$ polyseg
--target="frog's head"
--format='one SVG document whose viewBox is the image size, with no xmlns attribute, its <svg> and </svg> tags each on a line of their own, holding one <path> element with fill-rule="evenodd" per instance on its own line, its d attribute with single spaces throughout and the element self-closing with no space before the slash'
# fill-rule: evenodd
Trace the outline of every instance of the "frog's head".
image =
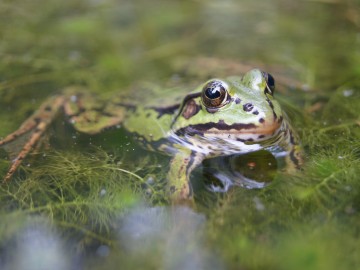
<svg viewBox="0 0 360 270">
<path fill-rule="evenodd" d="M 178 134 L 184 134 L 191 135 L 198 134 L 207 137 L 211 137 L 231 139 L 250 143 L 264 140 L 272 137 L 281 125 L 283 118 L 280 106 L 274 98 L 275 82 L 271 75 L 254 68 L 242 77 L 232 77 L 225 79 L 211 79 L 187 96 L 184 100 L 179 113 L 172 126 L 173 130 Z"/>
</svg>

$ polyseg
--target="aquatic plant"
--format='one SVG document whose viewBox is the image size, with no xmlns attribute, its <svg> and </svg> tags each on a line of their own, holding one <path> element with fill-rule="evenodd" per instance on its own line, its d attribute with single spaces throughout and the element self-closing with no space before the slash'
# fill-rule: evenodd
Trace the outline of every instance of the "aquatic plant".
<svg viewBox="0 0 360 270">
<path fill-rule="evenodd" d="M 139 171 L 150 173 L 155 166 L 148 164 L 149 160 L 145 159 L 136 166 L 128 166 L 132 170 L 124 169 L 120 164 L 121 159 L 99 150 L 86 154 L 77 152 L 48 152 L 42 156 L 37 157 L 37 162 L 32 163 L 30 167 L 23 167 L 24 172 L 13 179 L 12 184 L 0 186 L 0 193 L 2 224 L 0 235 L 2 240 L 10 238 L 16 232 L 17 224 L 21 225 L 24 218 L 39 216 L 46 219 L 51 223 L 69 233 L 69 230 L 88 238 L 93 238 L 99 241 L 111 244 L 112 240 L 106 237 L 111 231 L 113 219 L 118 217 L 131 206 L 152 195 L 153 186 L 144 182 L 147 178 L 137 175 Z"/>
</svg>

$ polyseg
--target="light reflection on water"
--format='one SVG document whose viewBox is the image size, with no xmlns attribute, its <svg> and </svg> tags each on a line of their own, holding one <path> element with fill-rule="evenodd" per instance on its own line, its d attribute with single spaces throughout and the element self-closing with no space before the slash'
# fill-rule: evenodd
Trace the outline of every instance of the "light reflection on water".
<svg viewBox="0 0 360 270">
<path fill-rule="evenodd" d="M 125 218 L 119 231 L 120 242 L 122 246 L 132 254 L 145 254 L 145 256 L 157 256 L 162 262 L 162 269 L 223 269 L 221 261 L 206 244 L 204 230 L 206 219 L 204 215 L 195 212 L 189 208 L 178 206 L 180 207 L 140 207 L 129 213 Z"/>
<path fill-rule="evenodd" d="M 156 258 L 161 269 L 224 269 L 221 258 L 215 256 L 214 250 L 207 246 L 205 232 L 206 219 L 204 215 L 200 214 L 189 208 L 181 206 L 175 207 L 157 207 L 137 206 L 123 217 L 117 220 L 117 244 L 124 253 L 144 261 L 149 257 Z M 66 242 L 60 238 L 56 231 L 50 229 L 50 225 L 42 219 L 35 222 L 31 220 L 18 235 L 8 246 L 4 256 L 0 260 L 0 269 L 33 270 L 48 270 L 83 269 L 80 254 L 70 254 L 71 250 Z M 99 259 L 107 257 L 114 249 L 106 245 L 99 245 L 96 251 L 96 255 Z"/>
<path fill-rule="evenodd" d="M 42 223 L 38 222 L 34 223 L 30 222 L 18 235 L 13 243 L 8 245 L 6 252 L 7 252 L 6 257 L 0 264 L 0 269 L 33 270 L 46 270 L 50 269 L 55 270 L 62 270 L 69 269 L 70 263 L 68 255 L 65 250 L 64 243 L 57 234 L 49 229 L 45 222 Z"/>
</svg>

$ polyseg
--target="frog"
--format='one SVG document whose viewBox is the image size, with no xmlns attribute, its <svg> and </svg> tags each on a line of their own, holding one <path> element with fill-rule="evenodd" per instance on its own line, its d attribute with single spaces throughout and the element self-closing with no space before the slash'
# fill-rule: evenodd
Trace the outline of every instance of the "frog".
<svg viewBox="0 0 360 270">
<path fill-rule="evenodd" d="M 66 89 L 61 93 L 46 100 L 18 129 L 1 140 L 1 148 L 23 136 L 27 137 L 17 154 L 2 182 L 7 184 L 23 160 L 39 143 L 53 121 L 62 114 L 77 131 L 87 134 L 96 134 L 113 127 L 123 128 L 139 142 L 147 150 L 160 152 L 171 157 L 169 168 L 166 178 L 167 183 L 165 192 L 170 201 L 176 203 L 192 201 L 194 196 L 190 178 L 194 169 L 200 166 L 205 159 L 236 154 L 241 155 L 265 149 L 275 156 L 285 157 L 286 162 L 285 171 L 299 170 L 303 162 L 301 147 L 298 136 L 292 127 L 287 116 L 274 96 L 275 90 L 275 78 L 269 73 L 255 68 L 240 76 L 231 76 L 223 78 L 212 78 L 189 90 L 184 87 L 165 89 L 157 88 L 152 86 L 134 90 L 130 94 L 117 96 L 107 101 L 100 101 L 86 89 L 74 86 Z"/>
</svg>

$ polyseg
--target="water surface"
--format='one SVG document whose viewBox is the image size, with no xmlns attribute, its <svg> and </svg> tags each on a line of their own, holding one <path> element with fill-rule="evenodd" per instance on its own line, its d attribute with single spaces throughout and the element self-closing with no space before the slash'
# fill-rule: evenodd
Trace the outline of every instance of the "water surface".
<svg viewBox="0 0 360 270">
<path fill-rule="evenodd" d="M 168 159 L 141 149 L 123 130 L 115 130 L 91 137 L 77 133 L 60 118 L 53 126 L 45 148 L 40 148 L 35 155 L 27 159 L 9 186 L 0 187 L 1 213 L 0 236 L 0 264 L 2 269 L 208 269 L 355 269 L 360 263 L 359 251 L 360 150 L 359 109 L 360 69 L 360 4 L 356 1 L 214 1 L 143 1 L 109 0 L 33 1 L 1 1 L 0 6 L 0 120 L 0 136 L 4 136 L 18 127 L 45 99 L 69 85 L 82 85 L 106 99 L 145 80 L 165 86 L 169 83 L 197 84 L 210 76 L 234 75 L 253 66 L 261 67 L 279 79 L 279 88 L 276 95 L 289 115 L 302 140 L 307 160 L 302 171 L 291 175 L 278 173 L 270 185 L 260 189 L 248 189 L 237 186 L 224 193 L 210 191 L 203 186 L 204 175 L 200 169 L 195 172 L 192 179 L 198 186 L 196 210 L 182 207 L 171 208 L 164 200 L 163 188 Z M 3 150 L 0 168 L 3 176 L 9 163 Z"/>
</svg>

